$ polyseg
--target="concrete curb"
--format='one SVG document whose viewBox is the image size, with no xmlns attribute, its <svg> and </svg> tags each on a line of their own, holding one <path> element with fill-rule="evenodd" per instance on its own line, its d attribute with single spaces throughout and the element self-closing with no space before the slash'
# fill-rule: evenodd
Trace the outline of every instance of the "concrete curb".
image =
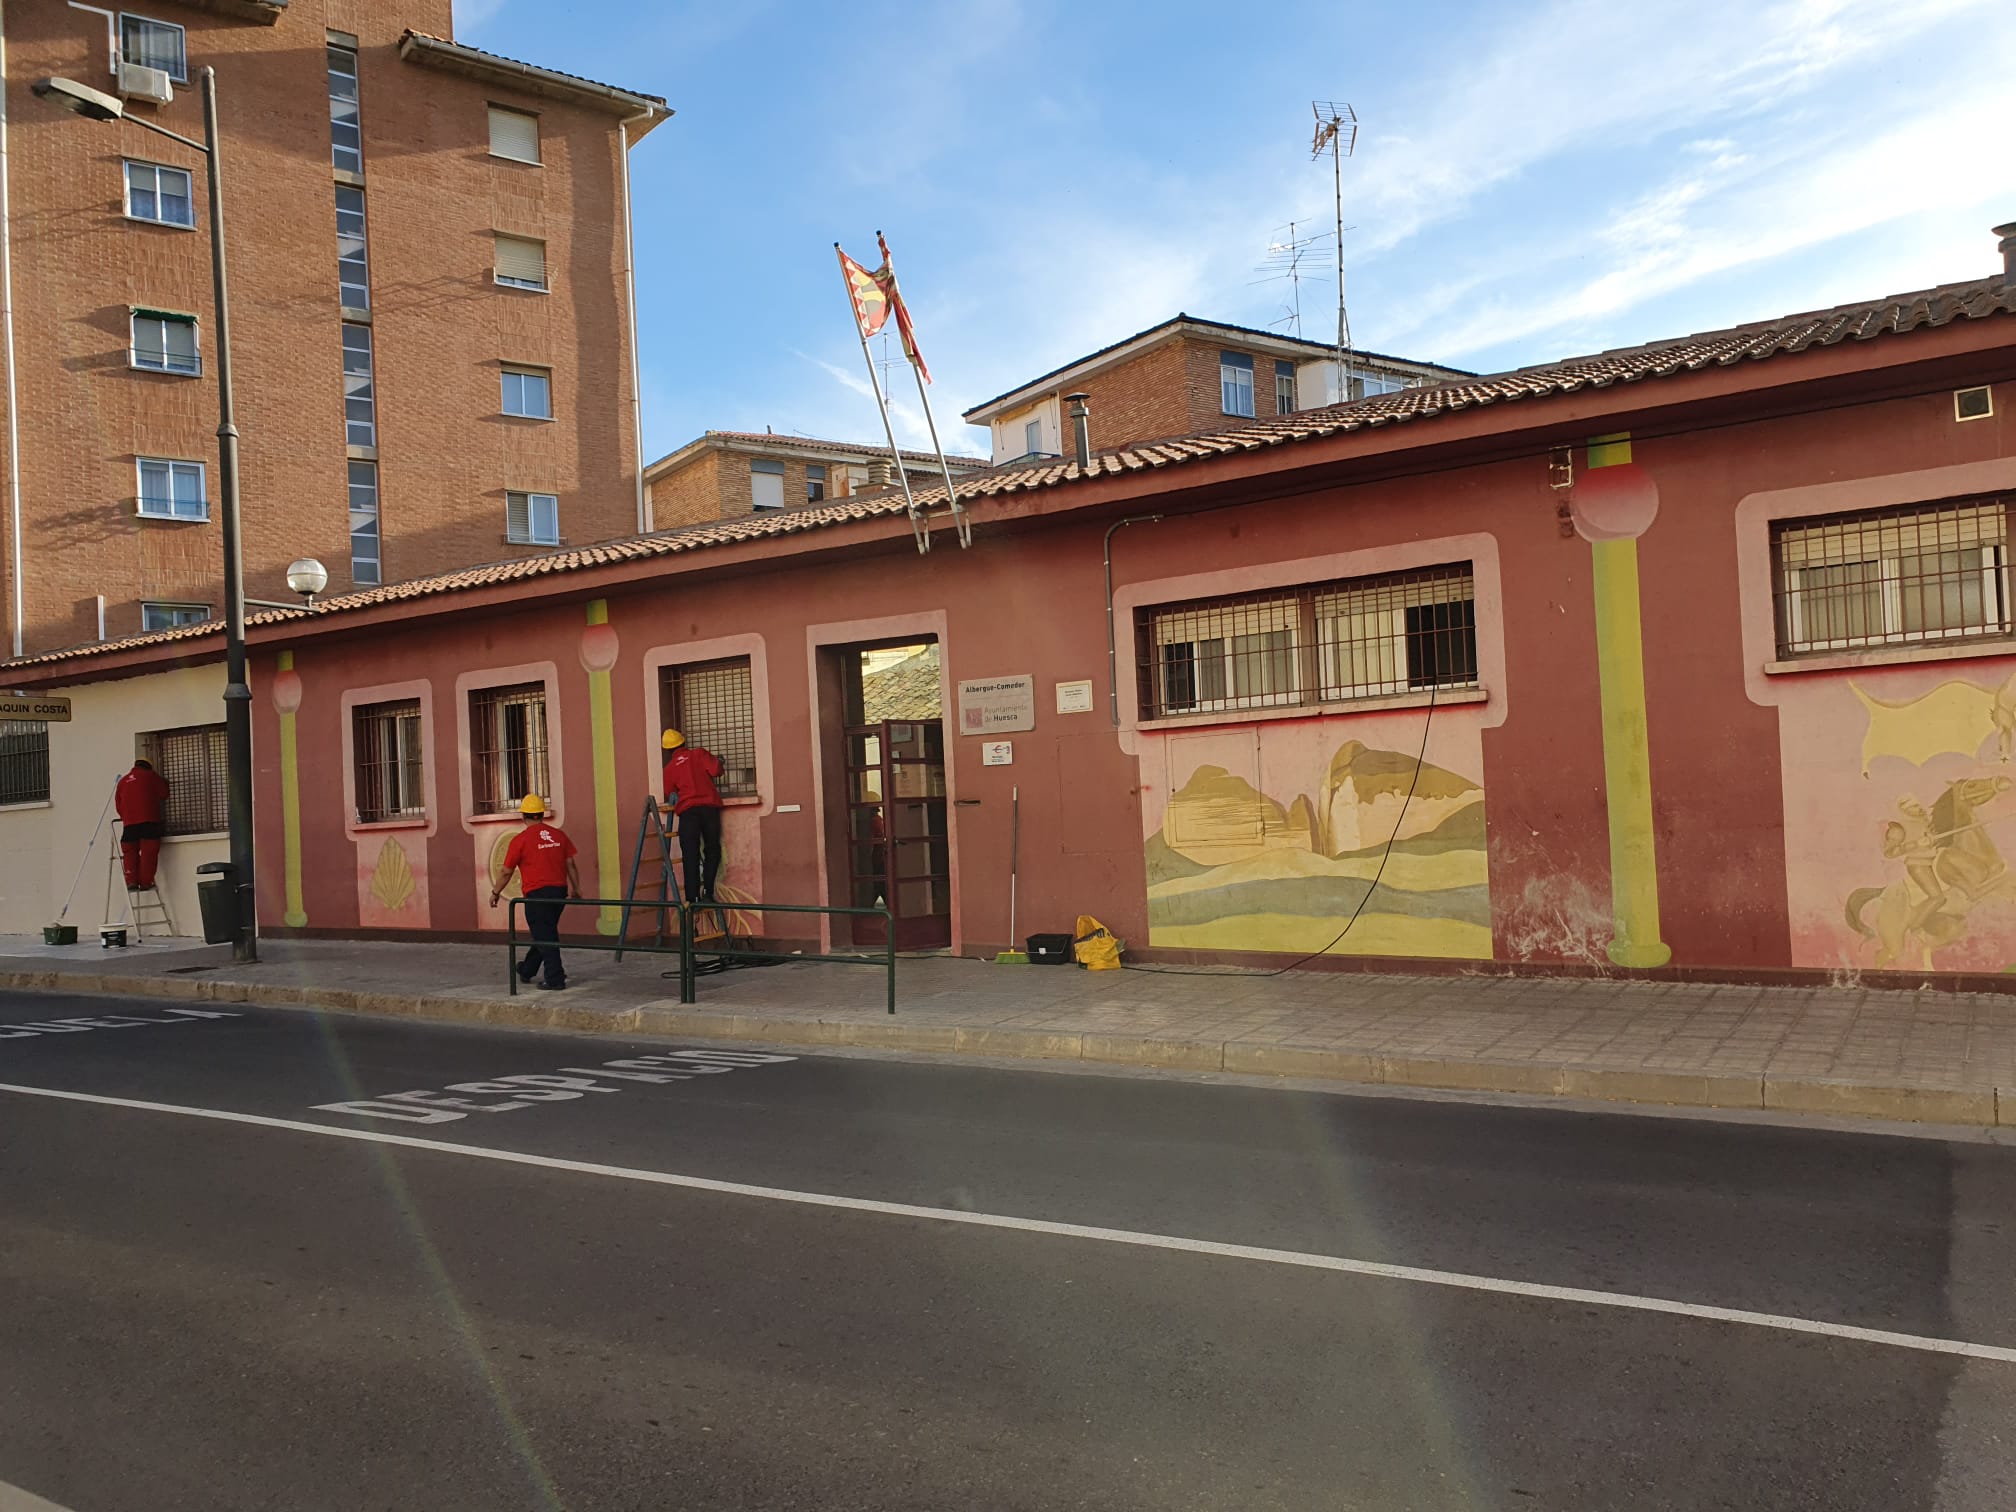
<svg viewBox="0 0 2016 1512">
<path fill-rule="evenodd" d="M 1870 1083 L 1843 1079 L 1568 1066 L 1446 1057 L 1395 1056 L 1248 1041 L 1196 1041 L 1103 1034 L 905 1024 L 901 1019 L 867 1022 L 774 1018 L 661 1006 L 611 1009 L 521 997 L 427 996 L 178 977 L 129 976 L 48 970 L 0 971 L 0 989 L 120 995 L 139 992 L 174 1000 L 290 1007 L 487 1026 L 719 1039 L 805 1048 L 850 1047 L 1335 1080 L 1341 1083 L 1546 1096 L 1635 1104 L 1798 1113 L 1987 1127 L 2016 1127 L 2016 1088 Z"/>
</svg>

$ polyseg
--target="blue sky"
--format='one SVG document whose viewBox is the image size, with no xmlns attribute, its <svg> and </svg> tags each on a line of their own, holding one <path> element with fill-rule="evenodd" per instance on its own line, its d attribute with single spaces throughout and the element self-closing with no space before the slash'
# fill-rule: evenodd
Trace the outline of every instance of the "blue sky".
<svg viewBox="0 0 2016 1512">
<path fill-rule="evenodd" d="M 986 450 L 959 410 L 1178 311 L 1265 327 L 1283 317 L 1289 289 L 1256 271 L 1282 225 L 1330 219 L 1330 168 L 1309 162 L 1310 99 L 1349 100 L 1363 123 L 1345 173 L 1347 266 L 1353 339 L 1365 348 L 1492 370 L 1986 274 L 1998 265 L 1989 225 L 2016 218 L 2016 180 L 2007 153 L 2016 69 L 2016 7 L 2005 0 L 1419 0 L 1408 7 L 1277 0 L 1262 8 L 1163 0 L 850 0 L 456 0 L 460 41 L 669 98 L 678 113 L 633 154 L 648 457 L 715 427 L 873 440 L 880 432 L 830 245 L 873 263 L 875 229 L 887 232 L 934 376 L 933 401 L 948 449 Z M 1326 340 L 1335 318 L 1327 261 L 1302 288 L 1303 333 Z M 914 384 L 896 356 L 896 417 L 905 444 L 923 439 Z"/>
</svg>

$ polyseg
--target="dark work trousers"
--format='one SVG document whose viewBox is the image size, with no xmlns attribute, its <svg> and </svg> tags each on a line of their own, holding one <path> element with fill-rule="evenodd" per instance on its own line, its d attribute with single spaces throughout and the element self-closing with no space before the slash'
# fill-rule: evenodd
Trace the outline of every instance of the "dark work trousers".
<svg viewBox="0 0 2016 1512">
<path fill-rule="evenodd" d="M 545 985 L 554 989 L 565 985 L 565 975 L 558 943 L 558 927 L 568 890 L 563 884 L 538 888 L 525 893 L 524 913 L 534 942 L 518 968 L 519 979 L 528 982 L 543 968 Z"/>
<path fill-rule="evenodd" d="M 125 825 L 121 832 L 121 856 L 125 883 L 128 889 L 149 889 L 155 887 L 158 858 L 165 825 L 162 821 Z"/>
<path fill-rule="evenodd" d="M 691 807 L 679 814 L 679 836 L 683 862 L 684 895 L 688 902 L 712 901 L 722 858 L 721 822 L 723 810 L 717 804 Z"/>
</svg>

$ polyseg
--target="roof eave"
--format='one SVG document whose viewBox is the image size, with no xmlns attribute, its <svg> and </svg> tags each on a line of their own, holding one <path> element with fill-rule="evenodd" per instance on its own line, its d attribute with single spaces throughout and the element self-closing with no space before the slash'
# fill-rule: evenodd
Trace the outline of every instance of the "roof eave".
<svg viewBox="0 0 2016 1512">
<path fill-rule="evenodd" d="M 631 141 L 638 140 L 674 113 L 664 100 L 504 58 L 449 41 L 408 30 L 398 44 L 402 60 L 482 82 L 609 113 L 642 126 L 631 133 Z"/>
<path fill-rule="evenodd" d="M 174 0 L 179 4 L 236 19 L 245 20 L 269 26 L 274 25 L 287 10 L 288 0 Z"/>
</svg>

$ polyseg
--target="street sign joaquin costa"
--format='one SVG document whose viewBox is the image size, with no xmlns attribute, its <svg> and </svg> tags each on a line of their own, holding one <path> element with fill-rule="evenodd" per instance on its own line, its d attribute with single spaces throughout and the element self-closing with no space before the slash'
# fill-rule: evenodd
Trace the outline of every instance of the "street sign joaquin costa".
<svg viewBox="0 0 2016 1512">
<path fill-rule="evenodd" d="M 70 722 L 72 718 L 72 700 L 65 696 L 28 697 L 11 696 L 0 696 L 0 721 Z"/>
</svg>

